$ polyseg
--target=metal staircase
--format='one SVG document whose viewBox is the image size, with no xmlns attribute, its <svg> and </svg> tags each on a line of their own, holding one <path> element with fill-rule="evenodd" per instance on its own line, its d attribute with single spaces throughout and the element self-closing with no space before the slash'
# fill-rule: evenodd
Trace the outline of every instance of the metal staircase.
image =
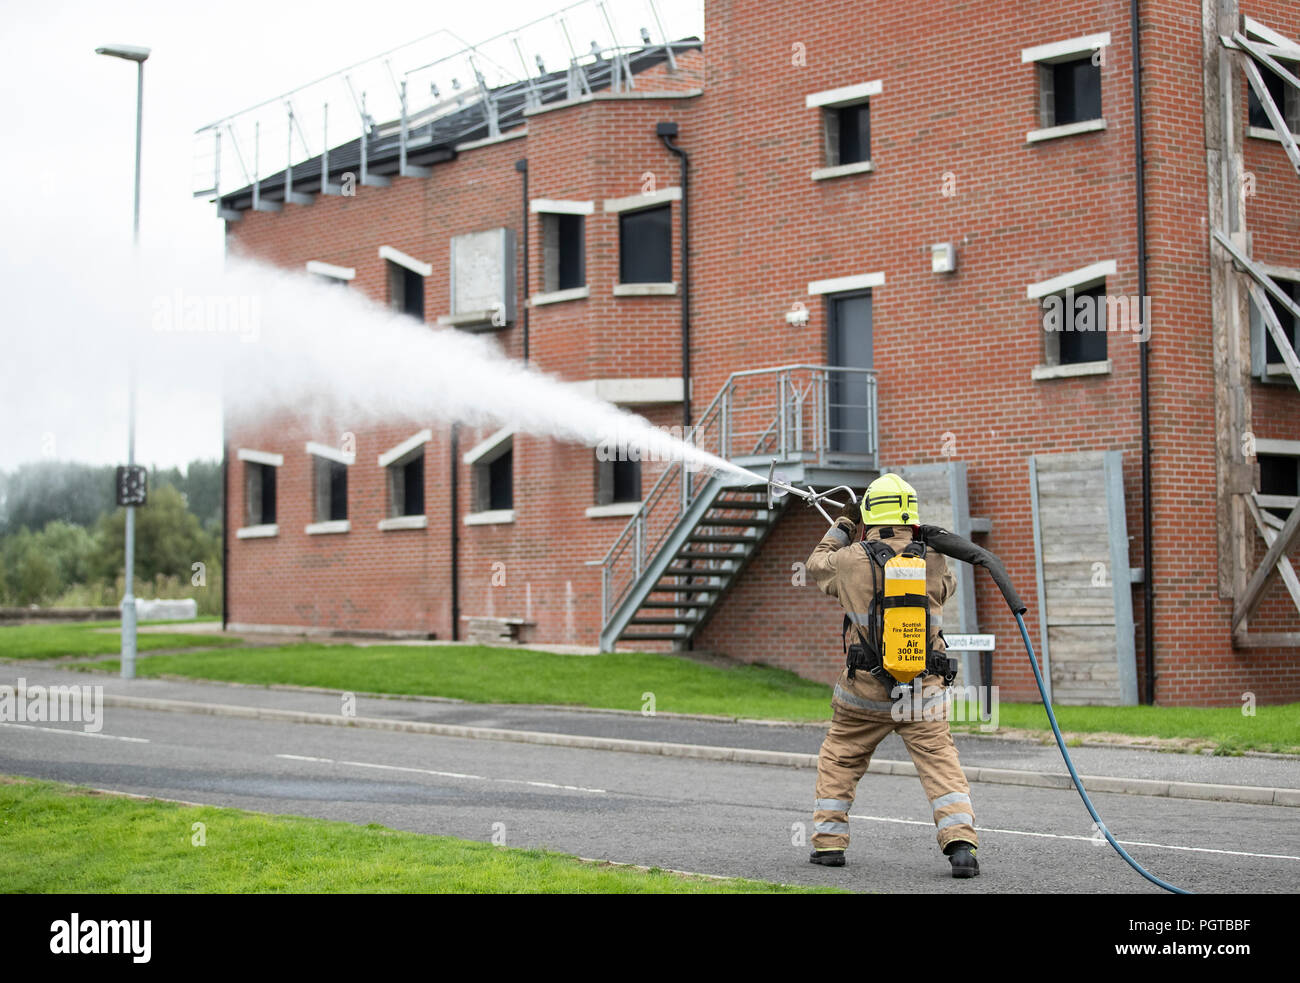
<svg viewBox="0 0 1300 983">
<path fill-rule="evenodd" d="M 669 462 L 603 560 L 597 561 L 602 573 L 601 651 L 612 651 L 617 642 L 666 643 L 679 650 L 690 643 L 765 540 L 785 507 L 781 500 L 769 508 L 764 481 L 727 473 L 710 474 L 684 461 Z M 877 471 L 876 382 L 872 370 L 797 365 L 733 373 L 690 431 L 690 444 L 763 474 L 774 459 L 789 479 L 799 484 L 864 486 Z"/>
</svg>

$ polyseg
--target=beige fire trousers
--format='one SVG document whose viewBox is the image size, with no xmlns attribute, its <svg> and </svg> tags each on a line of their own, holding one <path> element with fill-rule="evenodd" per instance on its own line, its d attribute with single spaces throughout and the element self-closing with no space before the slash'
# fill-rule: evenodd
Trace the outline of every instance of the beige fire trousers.
<svg viewBox="0 0 1300 983">
<path fill-rule="evenodd" d="M 941 849 L 957 839 L 978 845 L 969 787 L 963 773 L 946 719 L 917 719 L 897 721 L 884 714 L 872 718 L 850 714 L 837 705 L 833 707 L 832 722 L 820 750 L 815 796 L 813 847 L 818 850 L 847 848 L 850 839 L 848 813 L 854 800 L 858 783 L 867 770 L 874 749 L 892 731 L 897 730 L 911 757 L 931 807 Z"/>
</svg>

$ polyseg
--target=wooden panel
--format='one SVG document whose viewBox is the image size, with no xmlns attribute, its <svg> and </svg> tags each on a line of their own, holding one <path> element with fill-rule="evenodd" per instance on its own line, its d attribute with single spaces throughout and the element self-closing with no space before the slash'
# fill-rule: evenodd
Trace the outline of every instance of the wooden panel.
<svg viewBox="0 0 1300 983">
<path fill-rule="evenodd" d="M 1080 452 L 1034 456 L 1030 465 L 1042 653 L 1053 703 L 1128 705 L 1136 703 L 1136 677 L 1127 538 L 1124 515 L 1121 453 L 1117 452 Z"/>
</svg>

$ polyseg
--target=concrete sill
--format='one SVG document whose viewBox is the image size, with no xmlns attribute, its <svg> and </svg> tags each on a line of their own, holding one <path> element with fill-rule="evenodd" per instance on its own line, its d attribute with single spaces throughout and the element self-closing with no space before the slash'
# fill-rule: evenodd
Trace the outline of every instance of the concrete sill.
<svg viewBox="0 0 1300 983">
<path fill-rule="evenodd" d="M 508 524 L 515 522 L 515 513 L 513 509 L 507 510 L 493 510 L 467 514 L 464 518 L 464 524 L 468 526 L 481 525 Z"/>
<path fill-rule="evenodd" d="M 503 330 L 509 326 L 509 322 L 503 323 L 493 323 L 494 316 L 499 319 L 501 315 L 499 311 L 493 310 L 483 310 L 454 315 L 442 315 L 436 318 L 436 323 L 442 326 L 449 326 L 474 331 L 486 331 Z"/>
<path fill-rule="evenodd" d="M 671 296 L 677 294 L 677 285 L 674 281 L 669 283 L 644 283 L 616 284 L 613 288 L 613 296 L 620 297 Z"/>
<path fill-rule="evenodd" d="M 265 538 L 278 536 L 278 524 L 264 524 L 240 528 L 236 530 L 237 539 Z"/>
<path fill-rule="evenodd" d="M 623 502 L 587 507 L 584 514 L 589 518 L 626 517 L 637 514 L 641 510 L 642 502 Z"/>
<path fill-rule="evenodd" d="M 819 168 L 810 172 L 811 179 L 815 181 L 831 179 L 844 176 L 874 171 L 874 166 L 871 161 L 857 162 Z"/>
<path fill-rule="evenodd" d="M 409 529 L 427 529 L 428 521 L 427 515 L 421 514 L 413 515 L 390 517 L 378 521 L 378 531 L 391 531 Z"/>
<path fill-rule="evenodd" d="M 345 533 L 350 532 L 350 520 L 332 520 L 308 524 L 305 528 L 305 533 L 309 535 L 319 535 Z"/>
<path fill-rule="evenodd" d="M 1111 373 L 1112 363 L 1108 360 L 1051 366 L 1045 365 L 1038 365 L 1032 369 L 1031 378 L 1036 381 L 1059 378 L 1065 378 L 1098 375 L 1106 375 Z"/>
<path fill-rule="evenodd" d="M 1028 131 L 1026 135 L 1026 142 L 1031 144 L 1052 139 L 1105 130 L 1107 125 L 1103 117 L 1064 125 L 1042 128 Z"/>
<path fill-rule="evenodd" d="M 528 300 L 533 307 L 575 300 L 585 299 L 589 297 L 590 291 L 588 286 L 535 294 Z"/>
</svg>

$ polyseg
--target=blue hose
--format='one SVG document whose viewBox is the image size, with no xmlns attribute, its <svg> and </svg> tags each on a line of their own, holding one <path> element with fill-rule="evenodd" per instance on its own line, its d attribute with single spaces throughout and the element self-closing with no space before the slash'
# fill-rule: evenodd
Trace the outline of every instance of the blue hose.
<svg viewBox="0 0 1300 983">
<path fill-rule="evenodd" d="M 1133 859 L 1115 839 L 1102 821 L 1086 792 L 1069 755 L 1051 705 L 1021 613 L 1015 611 L 1015 617 L 1021 633 L 1044 705 L 1061 753 L 1077 790 L 1098 828 L 1118 854 L 1135 870 L 1147 880 L 1163 889 L 1176 894 L 1187 894 L 1192 893 L 1168 883 L 1152 875 Z"/>
</svg>

